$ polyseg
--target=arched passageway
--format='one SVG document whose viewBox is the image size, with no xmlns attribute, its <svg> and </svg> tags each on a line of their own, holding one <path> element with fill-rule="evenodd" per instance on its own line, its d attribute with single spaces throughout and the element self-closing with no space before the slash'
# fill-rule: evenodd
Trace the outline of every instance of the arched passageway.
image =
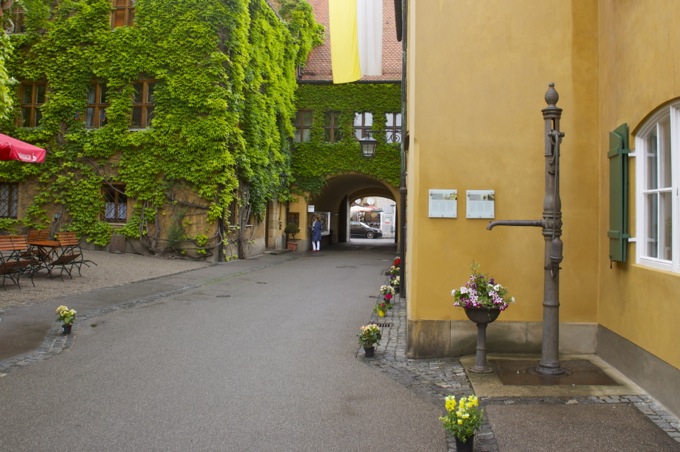
<svg viewBox="0 0 680 452">
<path fill-rule="evenodd" d="M 330 216 L 330 225 L 331 235 L 325 238 L 328 244 L 349 242 L 350 237 L 349 231 L 351 203 L 358 198 L 375 197 L 386 198 L 392 200 L 395 211 L 393 222 L 396 226 L 399 214 L 397 210 L 399 195 L 398 189 L 384 182 L 362 174 L 345 174 L 329 178 L 323 191 L 310 199 L 309 204 L 314 206 L 314 212 L 328 212 Z M 395 226 L 393 240 L 398 243 L 398 230 Z"/>
</svg>

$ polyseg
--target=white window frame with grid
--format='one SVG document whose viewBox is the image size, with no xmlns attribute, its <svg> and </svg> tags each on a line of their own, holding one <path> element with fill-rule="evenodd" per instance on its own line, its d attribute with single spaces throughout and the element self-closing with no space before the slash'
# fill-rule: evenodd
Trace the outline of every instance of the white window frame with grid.
<svg viewBox="0 0 680 452">
<path fill-rule="evenodd" d="M 648 267 L 680 274 L 680 209 L 678 192 L 680 184 L 680 132 L 680 103 L 677 102 L 661 109 L 651 116 L 639 130 L 635 137 L 636 176 L 636 263 Z"/>
</svg>

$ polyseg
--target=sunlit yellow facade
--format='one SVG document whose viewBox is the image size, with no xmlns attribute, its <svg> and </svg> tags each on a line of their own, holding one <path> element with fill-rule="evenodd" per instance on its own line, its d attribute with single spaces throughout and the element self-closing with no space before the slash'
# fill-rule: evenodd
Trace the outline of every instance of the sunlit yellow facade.
<svg viewBox="0 0 680 452">
<path fill-rule="evenodd" d="M 658 107 L 680 96 L 680 29 L 673 23 L 680 15 L 680 3 L 673 0 L 637 1 L 488 0 L 408 1 L 406 10 L 408 163 L 407 168 L 407 281 L 409 356 L 418 357 L 468 354 L 474 352 L 474 329 L 462 310 L 454 307 L 450 291 L 466 282 L 472 261 L 507 287 L 517 300 L 489 329 L 490 352 L 540 352 L 543 311 L 544 240 L 539 227 L 498 227 L 487 231 L 488 219 L 466 219 L 466 190 L 493 190 L 495 194 L 495 219 L 541 220 L 544 194 L 544 95 L 551 81 L 560 95 L 562 141 L 560 167 L 564 254 L 560 276 L 560 353 L 597 353 L 627 373 L 675 412 L 680 412 L 680 401 L 670 395 L 680 393 L 680 356 L 672 333 L 680 323 L 680 274 L 655 270 L 636 263 L 636 242 L 629 243 L 626 263 L 610 263 L 607 233 L 609 225 L 609 132 L 624 122 L 629 125 L 631 148 L 635 145 L 635 132 Z M 429 190 L 456 189 L 458 194 L 457 218 L 430 218 Z M 635 159 L 630 158 L 629 233 L 635 238 L 636 209 Z M 670 377 L 674 383 L 654 386 L 649 370 Z"/>
</svg>

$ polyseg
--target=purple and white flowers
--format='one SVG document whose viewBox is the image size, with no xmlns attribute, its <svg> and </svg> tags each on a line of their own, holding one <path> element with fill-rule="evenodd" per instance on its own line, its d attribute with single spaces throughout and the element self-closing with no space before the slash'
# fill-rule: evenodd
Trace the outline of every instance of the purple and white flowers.
<svg viewBox="0 0 680 452">
<path fill-rule="evenodd" d="M 473 263 L 471 266 L 472 273 L 466 284 L 458 289 L 454 289 L 451 293 L 455 300 L 454 306 L 475 309 L 498 309 L 502 311 L 515 301 L 514 297 L 509 296 L 505 287 L 495 282 L 494 278 L 487 279 L 485 275 L 479 272 L 479 264 Z"/>
</svg>

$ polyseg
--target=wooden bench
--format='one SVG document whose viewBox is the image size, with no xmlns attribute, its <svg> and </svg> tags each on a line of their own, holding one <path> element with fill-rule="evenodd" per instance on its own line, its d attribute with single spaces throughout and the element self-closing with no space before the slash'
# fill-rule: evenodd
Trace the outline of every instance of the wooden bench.
<svg viewBox="0 0 680 452">
<path fill-rule="evenodd" d="M 34 287 L 35 285 L 33 280 L 34 266 L 36 262 L 29 252 L 29 246 L 27 242 L 26 236 L 12 235 L 7 236 L 0 236 L 0 273 L 3 277 L 2 287 L 6 290 L 5 285 L 6 278 L 9 277 L 15 285 L 21 288 L 20 283 L 21 275 L 28 274 Z"/>
</svg>

